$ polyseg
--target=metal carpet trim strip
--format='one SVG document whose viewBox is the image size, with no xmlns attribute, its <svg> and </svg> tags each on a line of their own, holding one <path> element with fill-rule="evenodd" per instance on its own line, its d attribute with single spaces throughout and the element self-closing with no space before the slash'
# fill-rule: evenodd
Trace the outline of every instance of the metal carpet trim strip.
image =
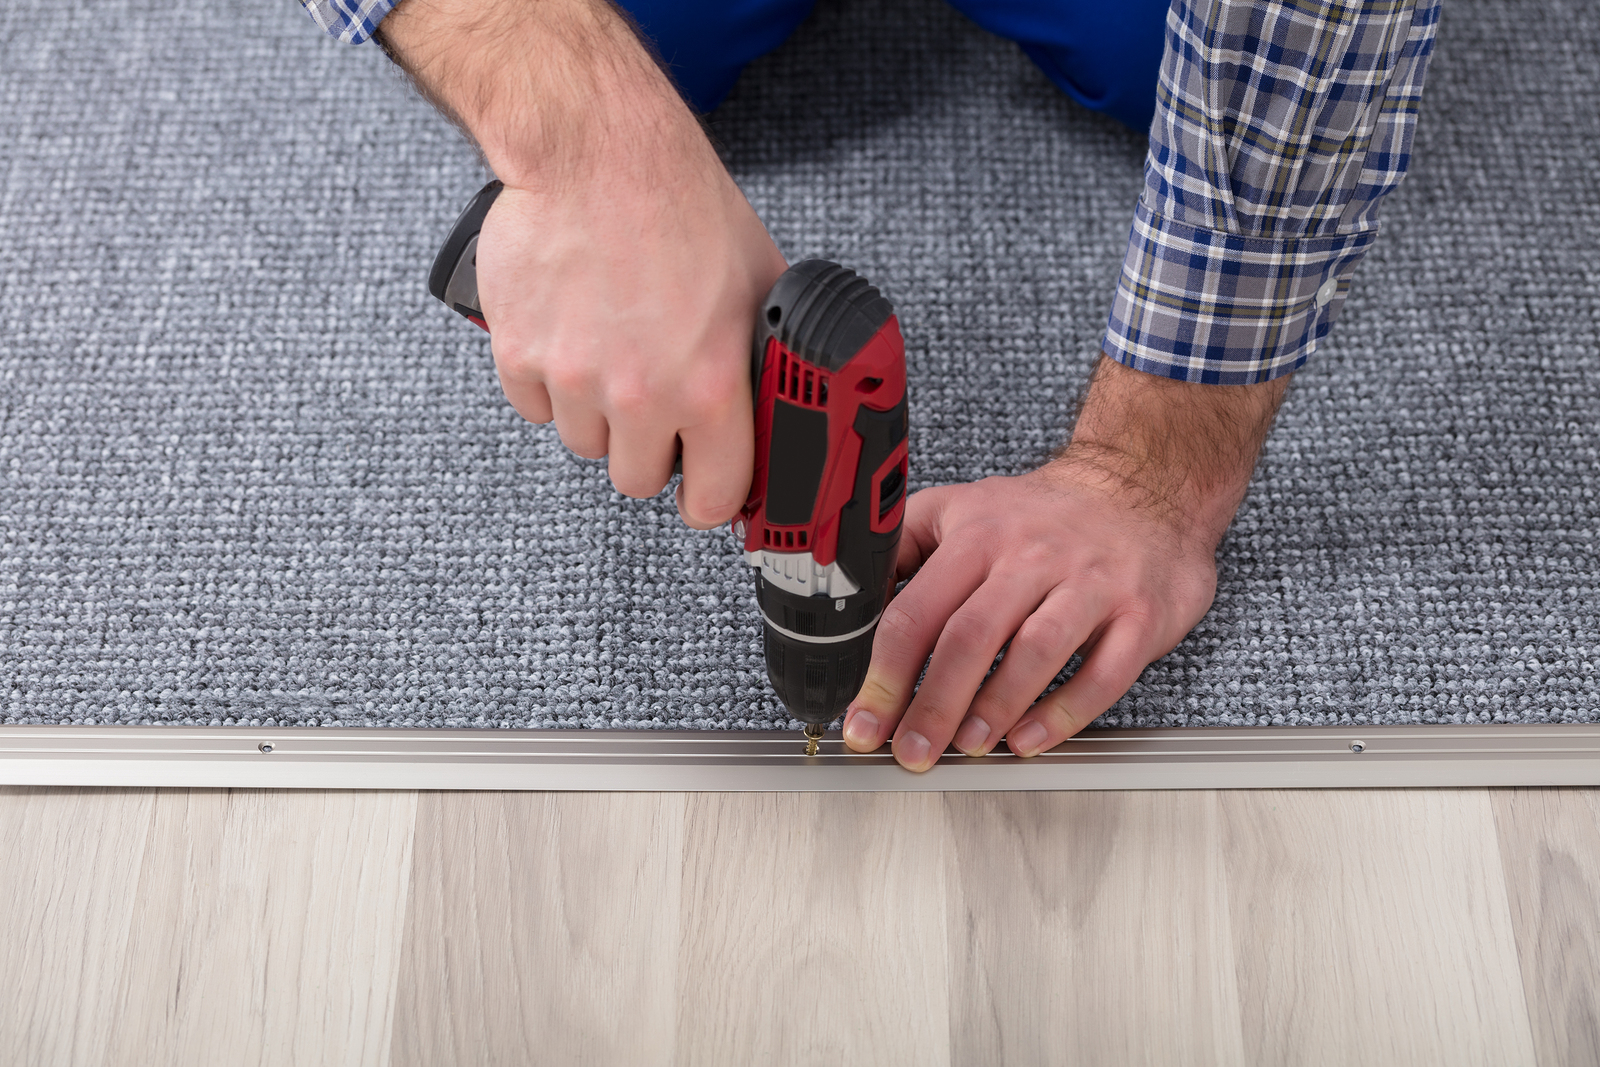
<svg viewBox="0 0 1600 1067">
<path fill-rule="evenodd" d="M 865 755 L 847 751 L 835 733 L 824 740 L 819 756 L 806 757 L 798 735 L 773 731 L 537 730 L 112 726 L 0 726 L 0 785 L 249 788 L 609 791 L 888 791 L 1509 786 L 1600 786 L 1600 724 L 1448 726 L 1179 728 L 1088 731 L 1029 761 L 1002 753 L 979 759 L 949 753 L 925 775 L 899 769 L 886 750 Z"/>
</svg>

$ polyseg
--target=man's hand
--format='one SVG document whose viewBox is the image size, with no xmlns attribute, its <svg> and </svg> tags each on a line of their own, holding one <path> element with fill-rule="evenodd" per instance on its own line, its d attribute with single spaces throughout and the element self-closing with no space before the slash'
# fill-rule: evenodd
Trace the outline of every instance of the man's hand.
<svg viewBox="0 0 1600 1067">
<path fill-rule="evenodd" d="M 1080 730 L 1122 696 L 1149 663 L 1170 651 L 1204 615 L 1215 593 L 1215 549 L 1239 505 L 1288 379 L 1252 386 L 1193 385 L 1150 376 L 1102 358 L 1071 443 L 1050 464 L 1027 475 L 928 489 L 910 498 L 896 571 L 911 580 L 886 609 L 879 624 L 866 683 L 847 713 L 843 736 L 856 751 L 873 751 L 892 735 L 896 759 L 911 770 L 928 769 L 951 742 L 968 755 L 984 755 L 1005 738 L 1012 751 L 1025 757 L 1046 750 Z M 1039 694 L 1076 652 L 1083 663 L 1068 681 L 1041 700 Z M 986 683 L 985 675 L 1007 641 L 1005 658 Z"/>
<path fill-rule="evenodd" d="M 555 422 L 564 444 L 582 457 L 607 457 L 616 489 L 633 497 L 654 497 L 669 480 L 681 445 L 683 469 L 677 507 L 688 525 L 708 529 L 729 520 L 745 502 L 752 473 L 754 443 L 749 364 L 750 327 L 762 299 L 787 265 L 698 124 L 623 14 L 604 0 L 406 0 L 380 26 L 380 39 L 425 95 L 475 139 L 504 188 L 485 220 L 477 249 L 480 296 L 504 393 L 517 411 L 532 422 Z"/>
</svg>

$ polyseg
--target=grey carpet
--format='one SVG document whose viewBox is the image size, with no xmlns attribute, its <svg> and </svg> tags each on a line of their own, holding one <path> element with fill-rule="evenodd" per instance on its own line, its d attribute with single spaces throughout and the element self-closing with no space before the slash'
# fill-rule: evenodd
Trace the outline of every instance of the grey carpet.
<svg viewBox="0 0 1600 1067">
<path fill-rule="evenodd" d="M 129 0 L 74 5 L 8 0 L 0 9 L 0 721 L 686 727 L 777 725 L 760 661 L 749 583 L 728 536 L 682 530 L 668 498 L 636 503 L 612 493 L 602 467 L 567 455 L 550 429 L 524 425 L 500 398 L 483 336 L 427 298 L 421 281 L 437 240 L 482 178 L 459 137 L 405 89 L 375 48 L 341 48 L 320 36 L 291 0 L 209 0 L 200 7 Z M 1296 382 L 1253 490 L 1221 552 L 1221 588 L 1209 617 L 1107 716 L 1116 726 L 1595 720 L 1600 706 L 1600 433 L 1600 7 L 1575 0 L 1448 0 L 1408 182 L 1386 208 L 1386 234 L 1363 266 L 1337 332 Z M 1057 443 L 1095 351 L 1139 180 L 1142 139 L 1060 97 L 1011 45 L 987 37 L 934 0 L 827 0 L 788 46 L 752 68 L 714 122 L 732 168 L 789 255 L 837 257 L 879 282 L 899 306 L 908 338 L 913 409 L 912 470 L 917 486 L 1025 470 Z"/>
</svg>

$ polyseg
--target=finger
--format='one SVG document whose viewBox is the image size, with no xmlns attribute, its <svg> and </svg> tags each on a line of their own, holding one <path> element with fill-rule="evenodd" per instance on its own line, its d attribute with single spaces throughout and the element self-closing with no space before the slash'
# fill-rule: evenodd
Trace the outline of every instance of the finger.
<svg viewBox="0 0 1600 1067">
<path fill-rule="evenodd" d="M 608 471 L 615 488 L 626 496 L 643 499 L 653 497 L 660 493 L 671 477 L 677 454 L 676 434 L 669 434 L 664 440 L 659 433 L 651 434 L 648 427 L 619 420 L 610 425 Z"/>
<path fill-rule="evenodd" d="M 510 380 L 502 374 L 501 381 L 504 394 L 515 411 L 529 422 L 540 424 L 549 423 L 554 417 L 549 393 L 542 382 L 534 379 L 520 381 Z"/>
<path fill-rule="evenodd" d="M 935 552 L 902 592 L 888 604 L 879 620 L 868 670 L 861 689 L 847 712 L 843 735 L 848 745 L 860 752 L 877 749 L 895 728 L 910 698 L 918 677 L 948 619 L 986 578 L 987 562 L 980 554 L 970 552 Z"/>
<path fill-rule="evenodd" d="M 683 477 L 678 498 L 680 515 L 686 524 L 695 529 L 711 529 L 729 521 L 741 508 L 749 495 L 755 450 L 753 415 L 747 392 L 740 403 L 733 404 L 716 420 L 678 430 L 683 446 L 682 461 Z"/>
<path fill-rule="evenodd" d="M 1050 748 L 1079 732 L 1125 694 L 1151 660 L 1149 635 L 1140 628 L 1126 623 L 1113 625 L 1071 678 L 1055 691 L 1040 699 L 1007 733 L 1008 746 L 1019 756 L 1030 757 Z"/>
<path fill-rule="evenodd" d="M 919 569 L 940 543 L 940 523 L 948 487 L 942 486 L 925 489 L 911 495 L 907 502 L 896 561 L 896 582 L 905 580 Z"/>
<path fill-rule="evenodd" d="M 575 454 L 591 459 L 603 458 L 609 451 L 609 426 L 603 415 L 591 405 L 581 402 L 575 403 L 558 395 L 551 395 L 553 418 L 562 441 Z"/>
<path fill-rule="evenodd" d="M 1082 593 L 1058 591 L 1048 596 L 1016 630 L 1002 661 L 973 700 L 954 737 L 956 747 L 970 756 L 982 756 L 991 750 L 1029 708 L 1071 658 L 1104 621 L 1105 605 L 1080 599 Z"/>
<path fill-rule="evenodd" d="M 924 678 L 894 735 L 894 755 L 909 770 L 922 771 L 931 766 L 945 750 L 1002 646 L 1037 608 L 1045 593 L 1033 575 L 1012 574 L 989 579 L 948 618 L 937 640 Z"/>
</svg>

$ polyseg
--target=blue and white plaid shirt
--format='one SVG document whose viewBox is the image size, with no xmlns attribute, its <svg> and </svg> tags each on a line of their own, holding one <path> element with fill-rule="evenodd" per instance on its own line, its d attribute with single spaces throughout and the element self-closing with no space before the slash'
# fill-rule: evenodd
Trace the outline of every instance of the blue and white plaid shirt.
<svg viewBox="0 0 1600 1067">
<path fill-rule="evenodd" d="M 1377 206 L 1406 173 L 1427 60 L 1432 53 L 1441 0 L 1172 0 L 1144 180 L 1103 343 L 1105 354 L 1141 371 L 1190 382 L 1246 384 L 1270 380 L 1301 367 L 1344 304 L 1356 266 L 1377 237 Z M 398 0 L 299 0 L 319 26 L 343 42 L 364 42 Z"/>
<path fill-rule="evenodd" d="M 1246 385 L 1288 374 L 1303 364 L 1342 308 L 1355 268 L 1377 236 L 1377 206 L 1406 173 L 1425 70 L 1435 38 L 1441 0 L 1173 0 L 1144 180 L 1103 345 L 1106 354 L 1131 367 L 1183 381 Z"/>
<path fill-rule="evenodd" d="M 318 26 L 342 43 L 359 44 L 368 40 L 379 23 L 400 0 L 299 0 L 302 6 Z"/>
</svg>

